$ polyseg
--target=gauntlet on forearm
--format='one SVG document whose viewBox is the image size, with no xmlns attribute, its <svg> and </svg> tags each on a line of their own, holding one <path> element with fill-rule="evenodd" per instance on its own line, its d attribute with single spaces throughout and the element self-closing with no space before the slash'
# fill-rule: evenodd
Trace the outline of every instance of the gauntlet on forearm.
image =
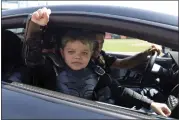
<svg viewBox="0 0 179 120">
<path fill-rule="evenodd" d="M 23 54 L 24 60 L 27 66 L 33 67 L 33 66 L 42 64 L 44 63 L 44 59 L 42 55 L 42 42 L 43 44 L 42 40 L 43 36 L 44 28 L 37 24 L 31 21 L 31 16 L 29 16 L 26 23 L 26 27 L 24 37 L 25 39 L 23 49 Z"/>
</svg>

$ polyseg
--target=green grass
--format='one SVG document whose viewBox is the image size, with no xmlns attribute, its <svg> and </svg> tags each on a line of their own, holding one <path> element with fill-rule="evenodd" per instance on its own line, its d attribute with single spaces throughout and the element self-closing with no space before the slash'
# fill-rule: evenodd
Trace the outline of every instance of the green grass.
<svg viewBox="0 0 179 120">
<path fill-rule="evenodd" d="M 105 39 L 104 46 L 103 45 L 103 50 L 113 52 L 139 52 L 143 51 L 147 49 L 151 46 L 151 43 L 148 43 L 148 42 L 136 39 Z"/>
</svg>

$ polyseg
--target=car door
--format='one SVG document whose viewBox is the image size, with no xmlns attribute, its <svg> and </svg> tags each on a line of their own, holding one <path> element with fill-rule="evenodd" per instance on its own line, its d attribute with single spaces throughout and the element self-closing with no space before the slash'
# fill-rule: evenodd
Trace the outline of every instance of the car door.
<svg viewBox="0 0 179 120">
<path fill-rule="evenodd" d="M 91 101 L 85 99 L 72 96 L 53 91 L 48 90 L 28 85 L 16 82 L 11 83 L 3 82 L 2 83 L 2 118 L 5 119 L 150 119 L 161 118 L 161 116 L 152 115 L 148 115 L 143 112 L 132 110 L 118 106 L 116 106 L 99 102 Z"/>
</svg>

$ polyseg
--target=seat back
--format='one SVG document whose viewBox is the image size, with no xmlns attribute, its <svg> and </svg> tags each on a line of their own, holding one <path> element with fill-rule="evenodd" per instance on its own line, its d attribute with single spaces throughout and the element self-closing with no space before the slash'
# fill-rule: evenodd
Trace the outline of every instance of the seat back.
<svg viewBox="0 0 179 120">
<path fill-rule="evenodd" d="M 21 54 L 22 48 L 22 43 L 20 38 L 14 33 L 10 31 L 6 30 L 2 30 L 2 39 L 1 43 L 2 49 L 1 47 L 2 51 L 2 58 L 3 62 L 7 62 L 16 63 L 22 62 L 22 58 Z"/>
<path fill-rule="evenodd" d="M 21 64 L 22 64 L 23 60 L 22 62 L 22 55 L 21 57 L 22 49 L 22 43 L 20 38 L 14 33 L 10 31 L 6 30 L 2 30 L 1 48 L 1 52 L 2 68 L 2 73 L 8 72 L 12 67 L 13 66 L 17 66 Z"/>
</svg>

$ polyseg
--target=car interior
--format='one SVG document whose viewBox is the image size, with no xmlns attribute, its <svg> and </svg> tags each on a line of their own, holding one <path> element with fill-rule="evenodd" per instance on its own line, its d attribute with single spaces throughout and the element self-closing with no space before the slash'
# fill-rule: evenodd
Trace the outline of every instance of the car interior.
<svg viewBox="0 0 179 120">
<path fill-rule="evenodd" d="M 21 55 L 22 47 L 22 42 L 20 38 L 14 33 L 12 31 L 6 30 L 2 30 L 2 70 L 1 68 L 2 72 L 2 78 L 4 77 L 4 73 L 9 72 L 13 72 L 11 71 L 6 71 L 8 70 L 12 70 L 14 66 L 15 67 L 19 66 L 23 64 L 23 59 Z"/>
<path fill-rule="evenodd" d="M 124 69 L 112 68 L 112 70 L 111 74 L 112 78 L 118 81 L 123 85 L 127 87 L 132 87 L 136 88 L 149 87 L 155 88 L 165 94 L 168 94 L 169 90 L 173 90 L 176 86 L 179 74 L 179 70 L 178 59 L 174 54 L 177 52 L 173 51 L 168 51 L 170 52 L 166 53 L 162 56 L 148 56 L 148 60 L 145 63 L 141 64 L 134 68 L 130 69 Z M 42 80 L 49 81 L 49 79 L 54 80 L 55 80 L 56 74 L 56 73 L 51 65 L 53 62 L 57 66 L 61 66 L 61 64 L 57 61 L 62 60 L 58 50 L 59 46 L 58 47 L 57 42 L 60 42 L 61 37 L 70 29 L 74 29 L 78 30 L 78 28 L 72 28 L 68 26 L 67 27 L 61 26 L 62 27 L 49 26 L 46 36 L 44 38 L 44 49 L 50 49 L 55 48 L 55 52 L 47 52 L 43 54 L 47 56 L 51 59 L 52 63 L 49 63 L 48 69 L 52 69 L 50 73 L 39 73 L 38 69 L 35 70 L 33 69 L 24 76 L 28 76 L 24 83 L 25 83 L 42 88 L 53 90 L 52 86 L 56 83 L 54 82 L 49 82 L 45 85 Z M 9 29 L 3 29 L 2 32 L 2 58 L 2 81 L 10 82 L 6 80 L 7 76 L 7 72 L 9 76 L 9 74 L 15 71 L 16 73 L 20 72 L 22 67 L 20 66 L 26 67 L 22 56 L 22 50 L 24 39 L 23 34 L 24 36 L 24 29 L 23 27 L 22 32 L 18 33 L 13 32 Z M 131 56 L 129 55 L 109 53 L 107 54 L 109 54 L 116 57 L 121 59 L 127 57 Z M 162 81 L 168 81 L 161 85 L 160 87 L 158 83 Z M 46 76 L 42 78 L 41 79 L 40 74 L 46 74 Z M 175 83 L 171 83 L 171 81 L 176 81 Z M 176 117 L 176 113 L 175 112 L 174 117 Z M 8 71 L 12 69 L 14 71 Z M 13 69 L 13 68 L 17 68 L 18 69 Z M 54 55 L 56 56 L 58 57 L 54 57 Z M 109 31 L 104 31 L 107 32 Z"/>
</svg>

